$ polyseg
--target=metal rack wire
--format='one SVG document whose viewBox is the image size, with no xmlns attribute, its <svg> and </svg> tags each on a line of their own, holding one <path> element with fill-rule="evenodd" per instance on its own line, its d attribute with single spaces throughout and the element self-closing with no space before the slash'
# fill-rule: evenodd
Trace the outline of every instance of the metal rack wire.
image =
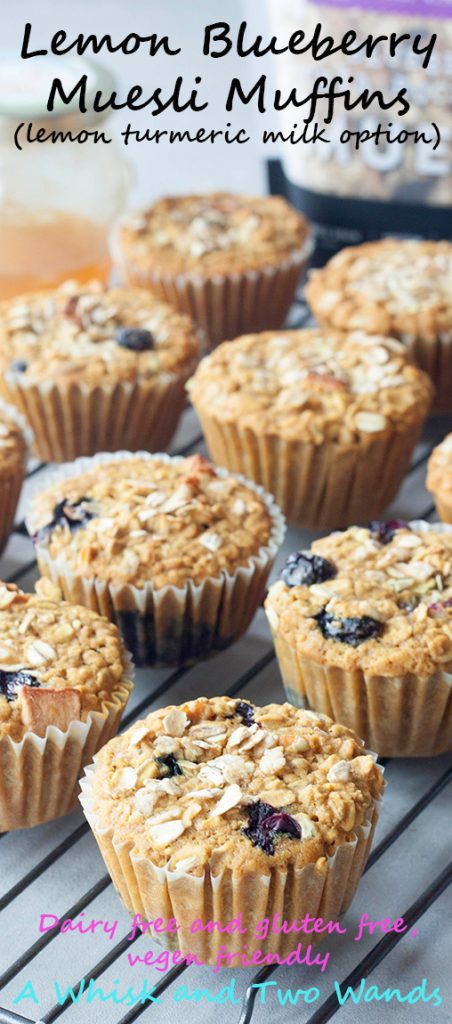
<svg viewBox="0 0 452 1024">
<path fill-rule="evenodd" d="M 70 971 L 66 984 L 76 991 L 82 979 L 87 983 L 109 976 L 111 968 L 130 982 L 130 967 L 125 975 L 123 961 L 132 944 L 143 944 L 143 936 L 130 942 L 127 916 L 115 900 L 109 875 L 103 873 L 88 826 L 78 813 L 28 833 L 0 834 L 0 857 L 7 868 L 0 873 L 11 880 L 0 897 L 0 923 L 9 940 L 0 951 L 0 1024 L 51 1024 L 61 1018 L 85 1022 L 97 1019 L 113 1024 L 130 1024 L 139 1019 L 165 1020 L 170 1003 L 138 1003 L 125 1013 L 119 1005 L 90 1009 L 77 1004 L 46 1001 L 45 1012 L 29 1016 L 31 1001 L 14 1003 L 23 985 L 35 974 L 51 977 L 52 965 L 63 963 Z M 390 783 L 381 822 L 361 886 L 372 903 L 375 889 L 383 897 L 395 858 L 396 874 L 390 893 L 395 917 L 403 917 L 409 931 L 374 937 L 354 949 L 336 950 L 341 989 L 357 987 L 363 979 L 392 970 L 394 984 L 405 969 L 408 979 L 415 968 L 422 973 L 426 955 L 418 950 L 416 963 L 407 963 L 410 930 L 422 921 L 428 934 L 439 906 L 443 914 L 452 889 L 452 863 L 447 855 L 450 844 L 450 808 L 452 757 L 445 757 L 423 762 L 385 761 Z M 270 638 L 261 612 L 246 639 L 216 660 L 217 668 L 182 669 L 169 673 L 139 673 L 139 684 L 121 728 L 125 728 L 154 707 L 170 702 L 174 687 L 180 700 L 207 690 L 264 699 L 283 699 Z M 123 934 L 105 953 L 103 943 L 90 942 L 90 959 L 83 970 L 88 949 L 80 950 L 80 969 L 66 942 L 61 955 L 61 934 L 55 930 L 43 933 L 28 944 L 16 936 L 16 926 L 41 913 L 40 892 L 52 890 L 52 879 L 65 875 L 63 891 L 77 896 L 71 901 L 60 897 L 59 919 L 76 918 L 93 904 L 107 900 L 124 926 Z M 450 426 L 443 421 L 431 421 L 418 449 L 393 513 L 430 518 L 435 511 L 422 486 L 428 452 Z M 262 1005 L 259 984 L 279 978 L 286 987 L 294 987 L 294 974 L 281 967 L 270 966 L 254 973 L 244 969 L 245 986 L 240 1005 L 214 1008 L 225 1021 L 244 1024 L 268 1014 L 270 1007 Z M 322 994 L 314 1009 L 300 1004 L 291 1010 L 272 1005 L 275 1020 L 284 1020 L 293 1015 L 302 1024 L 324 1024 L 340 1012 L 340 1021 L 360 1022 L 362 1010 L 350 1002 L 342 1009 L 327 977 L 320 983 L 317 977 L 309 983 L 319 985 Z M 23 522 L 19 522 L 7 554 L 14 570 L 7 577 L 29 589 L 37 572 Z M 167 971 L 163 977 L 154 976 L 153 1000 L 174 993 L 174 985 L 187 978 L 196 987 L 200 970 L 206 986 L 206 969 L 181 964 Z M 191 413 L 186 414 L 175 450 L 184 454 L 201 449 L 202 438 Z M 420 867 L 413 895 L 402 906 L 397 871 L 406 860 L 405 847 L 411 851 L 410 871 L 416 872 L 416 856 Z M 184 1024 L 202 1021 L 209 1009 L 197 1004 L 184 1008 Z M 99 875 L 90 885 L 76 875 L 79 858 Z M 302 323 L 308 314 L 300 300 L 289 317 L 291 326 Z M 285 551 L 310 539 L 299 531 L 290 531 Z M 427 1005 L 411 1016 L 419 1024 L 426 1024 L 432 1019 Z M 442 1024 L 452 1020 L 452 1007 L 447 1016 L 435 1011 L 435 1020 Z M 443 984 L 448 984 L 447 962 L 440 964 Z M 366 1023 L 381 1021 L 366 1006 Z M 425 869 L 425 859 L 434 845 L 430 871 Z M 40 464 L 31 469 L 30 476 L 44 472 Z M 24 872 L 17 867 L 23 857 L 29 865 Z M 299 972 L 295 987 L 306 980 Z M 12 944 L 7 960 L 5 946 Z M 394 1021 L 398 1007 L 391 1007 Z M 29 1013 L 18 1012 L 26 1005 Z M 431 987 L 440 982 L 434 976 Z"/>
</svg>

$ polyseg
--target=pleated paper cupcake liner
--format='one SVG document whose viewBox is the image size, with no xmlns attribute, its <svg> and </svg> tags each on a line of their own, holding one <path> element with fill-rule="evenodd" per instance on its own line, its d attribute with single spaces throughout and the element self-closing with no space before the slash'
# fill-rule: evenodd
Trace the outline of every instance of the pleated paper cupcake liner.
<svg viewBox="0 0 452 1024">
<path fill-rule="evenodd" d="M 310 864 L 298 869 L 289 863 L 287 871 L 272 865 L 270 858 L 268 873 L 263 873 L 250 868 L 241 872 L 227 869 L 216 875 L 209 867 L 200 876 L 184 871 L 155 866 L 150 859 L 133 855 L 133 832 L 129 843 L 117 844 L 113 829 L 100 828 L 92 806 L 92 774 L 95 766 L 89 766 L 81 783 L 81 803 L 117 892 L 131 915 L 140 914 L 144 920 L 175 918 L 179 926 L 177 936 L 164 933 L 159 936 L 160 941 L 170 948 L 179 948 L 183 955 L 194 954 L 203 964 L 216 964 L 220 947 L 230 953 L 238 952 L 246 941 L 248 959 L 256 950 L 286 956 L 301 942 L 304 946 L 313 941 L 312 936 L 272 933 L 264 940 L 253 937 L 259 921 L 279 913 L 280 919 L 302 919 L 306 915 L 335 922 L 347 909 L 353 898 L 369 854 L 379 810 L 377 801 L 369 811 L 368 820 L 351 833 L 349 841 L 340 845 L 331 857 L 322 858 L 321 865 Z M 225 925 L 240 912 L 247 931 L 245 936 L 190 931 L 193 922 L 215 920 Z"/>
<path fill-rule="evenodd" d="M 24 456 L 22 466 L 18 466 L 17 470 L 13 472 L 7 471 L 0 475 L 0 554 L 4 549 L 11 532 L 26 470 L 27 455 L 31 448 L 33 441 L 33 435 L 24 418 L 16 407 L 0 400 L 0 414 L 7 416 L 18 426 L 22 434 L 26 450 Z"/>
<path fill-rule="evenodd" d="M 287 698 L 295 707 L 310 708 L 324 714 L 353 729 L 381 757 L 431 757 L 452 750 L 452 662 L 439 667 L 429 677 L 420 677 L 412 673 L 395 676 L 383 675 L 359 669 L 351 671 L 318 662 L 289 641 L 279 629 L 277 619 L 269 608 L 268 620 L 272 631 L 276 653 Z M 452 526 L 415 521 L 409 524 L 416 529 L 452 530 Z"/>
<path fill-rule="evenodd" d="M 44 737 L 40 737 L 31 732 L 25 733 L 21 741 L 16 742 L 7 736 L 0 740 L 0 830 L 5 831 L 35 826 L 66 814 L 78 806 L 79 781 L 84 769 L 92 760 L 94 755 L 118 730 L 122 714 L 128 700 L 133 684 L 133 667 L 130 659 L 127 655 L 124 678 L 107 700 L 103 701 L 101 710 L 89 712 L 86 721 L 73 721 L 65 732 L 52 725 L 48 726 Z"/>
<path fill-rule="evenodd" d="M 49 381 L 24 383 L 16 376 L 6 374 L 1 386 L 8 399 L 20 409 L 33 430 L 35 441 L 34 449 L 37 456 L 46 462 L 62 462 L 82 456 L 92 455 L 100 450 L 113 451 L 126 447 L 132 450 L 142 447 L 154 452 L 167 447 L 175 431 L 186 400 L 184 388 L 187 375 L 178 378 L 168 374 L 153 381 L 139 380 L 133 382 L 107 383 L 95 386 L 73 383 L 63 386 Z"/>
<path fill-rule="evenodd" d="M 302 274 L 306 268 L 313 246 L 309 237 L 302 249 L 295 251 L 276 266 L 268 266 L 261 269 L 208 277 L 192 274 L 166 275 L 153 268 L 144 268 L 129 255 L 120 257 L 126 283 L 147 288 L 182 312 L 188 314 L 204 332 L 210 348 L 214 347 L 222 341 L 244 334 L 281 328 L 285 320 Z"/>
<path fill-rule="evenodd" d="M 138 666 L 162 667 L 187 665 L 221 652 L 244 634 L 263 598 L 268 577 L 285 532 L 284 519 L 272 498 L 259 487 L 240 476 L 236 477 L 262 498 L 273 523 L 269 541 L 232 574 L 224 572 L 217 577 L 208 577 L 198 585 L 189 581 L 181 588 L 169 585 L 156 589 L 151 581 L 140 587 L 129 584 L 115 585 L 103 580 L 74 573 L 65 562 L 64 553 L 53 558 L 45 544 L 36 544 L 36 555 L 40 572 L 60 588 L 66 600 L 95 610 L 116 623 Z M 61 466 L 47 476 L 45 487 L 85 472 L 96 465 L 112 459 L 122 460 L 136 457 L 155 458 L 171 462 L 175 460 L 166 455 L 153 456 L 148 453 L 117 452 L 113 455 L 100 453 L 89 460 L 80 459 L 69 465 Z M 27 522 L 29 532 L 34 533 L 32 511 Z M 220 470 L 221 477 L 229 474 L 224 470 Z"/>
<path fill-rule="evenodd" d="M 423 424 L 423 419 L 415 423 L 404 433 L 388 432 L 367 442 L 346 447 L 329 441 L 319 445 L 268 434 L 258 434 L 238 422 L 222 421 L 209 414 L 198 403 L 197 410 L 210 455 L 215 462 L 256 481 L 272 494 L 288 521 L 300 527 L 317 530 L 338 529 L 377 518 L 393 500 L 406 473 Z"/>
</svg>

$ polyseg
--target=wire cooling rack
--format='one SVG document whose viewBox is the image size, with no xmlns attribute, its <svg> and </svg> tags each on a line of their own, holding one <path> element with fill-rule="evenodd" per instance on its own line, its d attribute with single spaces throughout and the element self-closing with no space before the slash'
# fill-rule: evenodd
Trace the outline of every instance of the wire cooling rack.
<svg viewBox="0 0 452 1024">
<path fill-rule="evenodd" d="M 451 840 L 452 755 L 426 760 L 385 760 L 388 785 L 372 852 L 353 904 L 345 918 L 349 934 L 326 938 L 319 951 L 331 953 L 326 971 L 307 966 L 213 971 L 206 967 L 179 965 L 161 973 L 153 966 L 129 966 L 127 952 L 143 956 L 148 949 L 160 950 L 145 934 L 130 942 L 131 921 L 115 892 L 81 811 L 32 830 L 0 835 L 0 1024 L 51 1024 L 60 1019 L 66 1024 L 132 1024 L 136 1019 L 161 1024 L 171 1017 L 175 1024 L 203 1024 L 215 1017 L 219 1024 L 263 1024 L 269 1017 L 279 1024 L 291 1019 L 299 1024 L 322 1024 L 333 1019 L 343 1024 L 382 1024 L 391 1012 L 393 1022 L 452 1024 L 451 961 L 452 879 Z M 122 729 L 154 708 L 196 697 L 224 693 L 243 696 L 260 704 L 285 699 L 264 612 L 260 609 L 245 638 L 213 661 L 177 671 L 139 671 Z M 394 506 L 388 512 L 390 517 L 435 519 L 434 508 L 424 486 L 427 455 L 452 425 L 443 419 L 430 420 Z M 26 484 L 17 524 L 1 563 L 0 576 L 31 590 L 38 572 L 22 520 L 28 494 Z M 423 985 L 417 1004 L 347 1001 L 341 1007 L 334 986 L 359 988 L 364 978 L 365 992 L 374 984 L 380 992 L 398 988 L 402 996 Z M 113 937 L 99 930 L 95 935 L 38 930 L 41 914 L 53 914 L 60 920 L 117 922 Z M 203 450 L 203 440 L 193 412 L 186 410 L 172 450 L 180 455 Z M 357 944 L 353 937 L 363 912 L 372 920 L 404 918 L 407 932 L 369 935 Z M 291 528 L 275 568 L 275 574 L 289 551 L 308 544 L 316 535 Z M 144 982 L 153 987 L 153 1002 L 127 1004 L 127 990 L 140 991 Z M 292 309 L 288 324 L 295 327 L 306 321 L 307 313 L 301 298 Z M 91 979 L 108 999 L 89 1002 L 85 996 Z M 83 979 L 85 985 L 78 1002 L 60 1002 L 56 981 L 62 995 L 69 986 L 77 999 Z M 314 1003 L 306 1003 L 296 990 L 318 990 Z M 424 1001 L 438 988 L 443 1002 L 437 1007 Z M 29 475 L 46 474 L 45 466 L 34 464 Z M 210 1002 L 222 992 L 226 1002 Z M 289 989 L 296 1003 L 287 1002 Z M 187 999 L 180 1000 L 182 986 Z"/>
</svg>

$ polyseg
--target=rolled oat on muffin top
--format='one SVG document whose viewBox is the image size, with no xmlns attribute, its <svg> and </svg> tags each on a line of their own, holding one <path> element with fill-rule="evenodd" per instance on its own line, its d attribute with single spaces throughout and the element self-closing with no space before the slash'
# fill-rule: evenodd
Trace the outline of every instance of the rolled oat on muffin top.
<svg viewBox="0 0 452 1024">
<path fill-rule="evenodd" d="M 170 586 L 182 588 L 189 582 L 202 583 L 206 578 L 234 572 L 268 544 L 274 531 L 274 521 L 265 498 L 245 482 L 218 470 L 199 454 L 184 459 L 124 453 L 124 458 L 96 460 L 87 471 L 64 476 L 37 496 L 32 503 L 27 525 L 39 550 L 44 545 L 57 564 L 60 558 L 73 573 L 119 585 L 129 583 L 138 589 L 151 582 L 154 589 Z"/>
<path fill-rule="evenodd" d="M 73 382 L 89 385 L 135 381 L 138 377 L 146 381 L 161 375 L 187 376 L 194 366 L 199 354 L 199 340 L 190 319 L 150 295 L 146 290 L 126 288 L 108 288 L 96 281 L 86 285 L 70 280 L 53 292 L 32 293 L 0 303 L 0 366 L 4 374 L 26 386 L 28 382 L 58 381 L 61 386 L 68 386 Z"/>
<path fill-rule="evenodd" d="M 284 637 L 292 648 L 319 664 L 349 671 L 360 670 L 378 682 L 378 677 L 432 677 L 452 665 L 452 533 L 443 528 L 395 520 L 387 523 L 374 522 L 369 528 L 352 527 L 314 542 L 309 551 L 296 552 L 288 560 L 279 580 L 270 587 L 265 609 L 274 634 Z M 385 678 L 380 683 L 384 695 Z"/>
<path fill-rule="evenodd" d="M 447 241 L 385 239 L 343 249 L 330 260 L 324 268 L 312 272 L 306 290 L 309 305 L 320 322 L 334 328 L 349 330 L 358 329 L 371 333 L 390 335 L 409 341 L 411 335 L 434 339 L 443 332 L 450 336 L 452 329 L 452 243 Z"/>
<path fill-rule="evenodd" d="M 125 705 L 131 688 L 131 671 L 130 662 L 115 625 L 88 609 L 59 601 L 54 587 L 47 581 L 39 581 L 36 594 L 25 594 L 12 584 L 0 583 L 0 741 L 6 737 L 19 742 L 28 731 L 43 737 L 49 724 L 66 731 L 72 721 L 86 722 L 90 712 L 107 712 L 115 703 Z"/>
<path fill-rule="evenodd" d="M 130 843 L 136 856 L 149 858 L 154 865 L 199 876 L 207 867 L 214 877 L 229 868 L 236 875 L 257 870 L 267 875 L 274 867 L 300 867 L 318 862 L 319 870 L 340 845 L 351 841 L 354 830 L 371 819 L 373 807 L 383 788 L 382 771 L 353 732 L 323 716 L 276 703 L 258 709 L 247 701 L 220 697 L 199 699 L 156 711 L 108 744 L 96 757 L 92 776 L 89 815 L 102 844 L 102 830 L 112 828 L 115 843 Z"/>
<path fill-rule="evenodd" d="M 242 196 L 224 192 L 217 192 L 209 194 L 162 198 L 148 209 L 124 218 L 120 230 L 119 242 L 125 259 L 139 271 L 140 264 L 145 272 L 155 269 L 160 273 L 179 274 L 187 271 L 197 276 L 216 276 L 273 266 L 307 244 L 309 232 L 305 218 L 280 197 L 260 197 Z"/>
<path fill-rule="evenodd" d="M 268 434 L 318 444 L 329 441 L 347 445 L 365 441 L 389 429 L 403 431 L 426 415 L 432 396 L 432 386 L 427 376 L 407 362 L 400 342 L 380 335 L 367 336 L 358 331 L 343 335 L 330 330 L 305 329 L 248 335 L 223 344 L 203 360 L 187 386 L 195 407 L 220 421 L 235 421 L 243 428 L 249 428 L 258 435 Z"/>
</svg>

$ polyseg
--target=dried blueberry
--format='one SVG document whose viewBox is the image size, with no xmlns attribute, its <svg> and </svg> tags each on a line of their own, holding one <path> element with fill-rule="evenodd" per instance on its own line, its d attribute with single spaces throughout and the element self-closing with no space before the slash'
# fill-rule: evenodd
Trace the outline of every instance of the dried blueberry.
<svg viewBox="0 0 452 1024">
<path fill-rule="evenodd" d="M 397 530 L 403 529 L 410 530 L 410 526 L 406 521 L 399 519 L 396 519 L 385 522 L 375 520 L 370 522 L 369 527 L 372 537 L 380 543 L 385 545 L 391 542 Z"/>
<path fill-rule="evenodd" d="M 174 755 L 170 753 L 164 756 L 160 756 L 155 759 L 158 764 L 167 769 L 163 777 L 172 777 L 176 775 L 183 775 L 183 772 L 179 764 Z"/>
<path fill-rule="evenodd" d="M 25 670 L 13 671 L 0 670 L 0 693 L 10 702 L 18 698 L 18 690 L 21 686 L 38 687 L 42 684 L 32 675 Z"/>
<path fill-rule="evenodd" d="M 83 496 L 75 502 L 71 502 L 65 499 L 55 505 L 52 520 L 33 535 L 33 541 L 42 542 L 58 525 L 67 525 L 72 533 L 83 527 L 97 515 L 85 505 L 91 501 L 90 497 Z"/>
<path fill-rule="evenodd" d="M 28 367 L 27 362 L 23 359 L 18 358 L 14 360 L 10 363 L 10 369 L 14 372 L 18 373 L 22 373 L 26 371 Z"/>
<path fill-rule="evenodd" d="M 116 342 L 120 346 L 136 352 L 140 352 L 152 349 L 154 344 L 154 339 L 151 331 L 143 328 L 118 328 L 116 332 Z"/>
<path fill-rule="evenodd" d="M 267 855 L 273 855 L 275 851 L 274 844 L 274 835 L 282 833 L 295 838 L 301 838 L 301 828 L 294 818 L 269 804 L 258 800 L 250 805 L 248 816 L 248 827 L 242 829 L 243 834 L 249 838 L 253 846 L 259 846 Z"/>
<path fill-rule="evenodd" d="M 280 574 L 281 579 L 290 587 L 302 585 L 310 586 L 315 583 L 320 583 L 336 576 L 337 572 L 336 566 L 331 562 L 321 556 L 313 554 L 309 551 L 302 550 L 297 552 L 292 553 L 288 558 L 285 565 Z"/>
<path fill-rule="evenodd" d="M 324 637 L 328 639 L 333 639 L 357 648 L 365 640 L 380 636 L 383 630 L 383 624 L 369 616 L 338 618 L 324 608 L 321 612 L 314 616 Z"/>
<path fill-rule="evenodd" d="M 238 701 L 236 705 L 235 712 L 242 718 L 243 724 L 249 727 L 254 723 L 254 710 L 252 706 L 248 703 L 244 701 Z"/>
</svg>

